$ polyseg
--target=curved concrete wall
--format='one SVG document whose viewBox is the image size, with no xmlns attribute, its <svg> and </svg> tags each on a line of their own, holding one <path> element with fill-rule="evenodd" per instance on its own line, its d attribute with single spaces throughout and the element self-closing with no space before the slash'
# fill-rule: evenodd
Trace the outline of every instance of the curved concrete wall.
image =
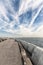
<svg viewBox="0 0 43 65">
<path fill-rule="evenodd" d="M 26 41 L 20 41 L 21 43 L 27 51 L 31 53 L 31 59 L 34 64 L 35 65 L 43 65 L 43 48 L 41 48 L 33 44 L 25 42 Z"/>
<path fill-rule="evenodd" d="M 34 64 L 35 65 L 43 65 L 43 49 L 39 47 L 35 47 L 33 52 L 31 58 Z"/>
</svg>

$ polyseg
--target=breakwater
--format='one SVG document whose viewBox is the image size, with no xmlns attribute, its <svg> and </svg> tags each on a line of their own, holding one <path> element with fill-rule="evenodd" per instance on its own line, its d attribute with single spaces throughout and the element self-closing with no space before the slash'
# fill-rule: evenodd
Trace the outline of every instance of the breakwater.
<svg viewBox="0 0 43 65">
<path fill-rule="evenodd" d="M 26 42 L 21 40 L 17 40 L 17 42 L 20 42 L 25 49 L 27 52 L 28 50 L 28 52 L 30 55 L 31 60 L 34 65 L 43 65 L 43 48 L 40 47 L 33 44 L 29 43 Z"/>
</svg>

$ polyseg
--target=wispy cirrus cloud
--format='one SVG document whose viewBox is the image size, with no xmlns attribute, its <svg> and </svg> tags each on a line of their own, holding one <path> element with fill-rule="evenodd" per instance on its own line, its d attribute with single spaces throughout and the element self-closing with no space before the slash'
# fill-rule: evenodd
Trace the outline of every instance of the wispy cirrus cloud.
<svg viewBox="0 0 43 65">
<path fill-rule="evenodd" d="M 15 37 L 21 37 L 22 36 L 22 37 L 25 37 L 28 36 L 29 37 L 31 36 L 33 37 L 33 36 L 36 36 L 37 37 L 37 36 L 40 36 L 41 33 L 43 33 L 42 29 L 43 30 L 43 0 L 40 1 L 40 0 L 0 0 L 0 31 L 2 33 L 4 32 L 4 35 L 6 33 L 6 37 L 7 35 L 15 36 Z M 43 36 L 43 34 L 42 35 Z M 36 5 L 37 4 L 37 5 Z M 42 26 L 42 27 L 41 26 Z M 41 31 L 41 32 L 40 31 Z M 40 33 L 39 32 L 40 32 Z"/>
<path fill-rule="evenodd" d="M 39 15 L 41 10 L 42 10 L 43 6 L 43 5 L 41 5 L 36 14 L 36 15 L 32 17 L 32 20 L 29 26 L 30 28 L 32 26 L 35 21 L 35 20 L 38 16 Z"/>
</svg>

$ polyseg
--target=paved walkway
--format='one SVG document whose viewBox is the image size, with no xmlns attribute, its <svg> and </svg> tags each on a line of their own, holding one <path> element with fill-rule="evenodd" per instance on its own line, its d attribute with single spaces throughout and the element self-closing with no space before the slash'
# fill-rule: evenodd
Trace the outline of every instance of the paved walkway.
<svg viewBox="0 0 43 65">
<path fill-rule="evenodd" d="M 10 40 L 7 40 L 3 42 L 0 43 L 0 65 L 22 65 L 21 58 L 18 45 L 16 41 L 15 43 L 15 41 L 11 39 L 12 40 L 8 39 Z"/>
</svg>

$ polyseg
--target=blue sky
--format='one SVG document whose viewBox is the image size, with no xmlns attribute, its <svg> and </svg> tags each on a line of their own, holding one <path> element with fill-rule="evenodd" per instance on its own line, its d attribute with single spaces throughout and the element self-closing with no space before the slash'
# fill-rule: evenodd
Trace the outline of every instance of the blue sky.
<svg viewBox="0 0 43 65">
<path fill-rule="evenodd" d="M 8 37 L 6 36 L 11 37 L 43 37 L 43 0 L 0 0 L 0 37 L 5 37 L 3 36 Z"/>
</svg>

